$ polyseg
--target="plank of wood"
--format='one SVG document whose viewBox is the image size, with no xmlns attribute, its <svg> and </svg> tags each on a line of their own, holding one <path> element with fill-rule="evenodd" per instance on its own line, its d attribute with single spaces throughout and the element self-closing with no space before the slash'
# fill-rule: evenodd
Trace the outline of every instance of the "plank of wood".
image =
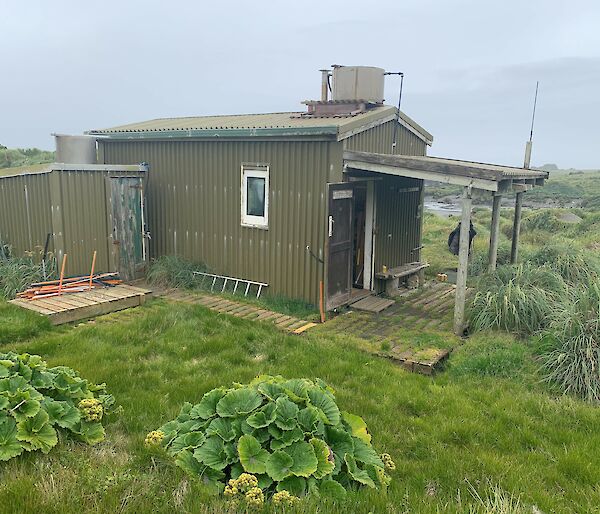
<svg viewBox="0 0 600 514">
<path fill-rule="evenodd" d="M 361 310 L 369 312 L 378 313 L 389 307 L 395 303 L 394 300 L 387 299 L 370 296 L 353 303 L 349 306 L 354 309 Z"/>
<path fill-rule="evenodd" d="M 291 316 L 287 318 L 275 323 L 277 327 L 281 328 L 285 328 L 293 324 L 297 323 L 298 319 Z"/>
<path fill-rule="evenodd" d="M 57 325 L 89 318 L 95 317 L 112 312 L 134 307 L 139 306 L 141 298 L 137 295 L 127 297 L 114 301 L 100 303 L 86 307 L 56 313 L 48 316 L 52 324 Z"/>
<path fill-rule="evenodd" d="M 287 326 L 286 329 L 292 332 L 297 329 L 307 324 L 308 323 L 304 320 L 298 320 L 298 318 L 295 322 Z"/>
<path fill-rule="evenodd" d="M 52 314 L 54 311 L 44 307 L 40 305 L 36 302 L 32 302 L 26 301 L 19 299 L 15 299 L 8 302 L 18 306 L 38 313 L 44 315 Z"/>
</svg>

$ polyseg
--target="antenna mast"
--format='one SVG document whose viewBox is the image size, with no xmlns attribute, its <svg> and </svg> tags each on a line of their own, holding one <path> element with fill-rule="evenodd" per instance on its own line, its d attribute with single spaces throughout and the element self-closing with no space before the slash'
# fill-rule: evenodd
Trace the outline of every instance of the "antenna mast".
<svg viewBox="0 0 600 514">
<path fill-rule="evenodd" d="M 530 165 L 532 146 L 532 142 L 534 126 L 535 117 L 537 101 L 538 91 L 539 85 L 539 81 L 536 81 L 536 87 L 533 108 L 531 124 L 530 133 L 530 137 L 526 144 L 524 163 L 524 168 L 529 169 Z"/>
</svg>

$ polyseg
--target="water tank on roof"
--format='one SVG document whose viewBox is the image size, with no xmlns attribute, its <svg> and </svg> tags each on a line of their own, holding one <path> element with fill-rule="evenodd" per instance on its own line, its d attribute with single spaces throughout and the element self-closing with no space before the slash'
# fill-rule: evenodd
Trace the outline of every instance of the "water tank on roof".
<svg viewBox="0 0 600 514">
<path fill-rule="evenodd" d="M 336 101 L 345 100 L 364 100 L 375 103 L 383 103 L 384 99 L 384 75 L 385 71 L 381 68 L 364 66 L 334 66 L 333 73 L 332 100 Z"/>
<path fill-rule="evenodd" d="M 55 138 L 56 152 L 55 162 L 69 164 L 94 164 L 97 162 L 96 143 L 96 138 L 92 136 L 76 136 L 57 134 L 53 134 Z"/>
</svg>

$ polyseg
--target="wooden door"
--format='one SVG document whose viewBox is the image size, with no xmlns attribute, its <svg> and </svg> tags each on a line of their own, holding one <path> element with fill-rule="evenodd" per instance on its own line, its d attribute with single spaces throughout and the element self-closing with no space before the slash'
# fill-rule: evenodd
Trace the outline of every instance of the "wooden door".
<svg viewBox="0 0 600 514">
<path fill-rule="evenodd" d="M 331 310 L 342 305 L 346 304 L 350 301 L 352 290 L 353 233 L 353 217 L 354 193 L 351 183 L 336 183 L 328 185 L 328 219 L 327 294 L 326 309 Z"/>
<path fill-rule="evenodd" d="M 132 280 L 141 276 L 145 269 L 146 254 L 145 247 L 143 211 L 142 177 L 111 177 L 109 180 L 112 209 L 113 261 L 116 269 L 123 280 Z"/>
</svg>

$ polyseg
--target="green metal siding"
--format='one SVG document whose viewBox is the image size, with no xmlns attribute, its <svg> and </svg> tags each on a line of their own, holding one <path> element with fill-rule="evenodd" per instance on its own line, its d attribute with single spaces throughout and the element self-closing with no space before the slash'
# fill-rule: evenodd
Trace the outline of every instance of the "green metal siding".
<svg viewBox="0 0 600 514">
<path fill-rule="evenodd" d="M 0 179 L 0 241 L 11 244 L 14 255 L 21 256 L 28 252 L 33 252 L 35 257 L 42 254 L 48 232 L 52 234 L 51 205 L 49 186 L 49 173 L 40 173 L 38 174 L 22 175 L 7 177 Z M 52 243 L 49 251 L 53 251 Z"/>
<path fill-rule="evenodd" d="M 329 177 L 341 177 L 341 145 L 334 141 L 321 140 L 207 141 L 100 141 L 105 163 L 125 163 L 148 162 L 150 166 L 147 195 L 148 228 L 151 233 L 150 253 L 152 257 L 174 254 L 196 261 L 202 261 L 218 273 L 269 283 L 269 292 L 307 300 L 314 303 L 318 301 L 319 282 L 323 276 L 323 266 L 305 250 L 307 246 L 323 260 L 324 252 L 326 208 L 325 187 Z M 269 229 L 241 227 L 241 163 L 261 163 L 270 165 Z"/>
<path fill-rule="evenodd" d="M 421 253 L 420 249 L 422 233 L 423 180 L 380 175 L 381 180 L 376 182 L 376 210 L 374 251 L 375 255 L 374 269 L 377 273 L 384 265 L 392 267 L 419 260 Z M 392 153 L 393 129 L 395 121 L 390 121 L 344 140 L 344 150 L 361 151 L 377 153 Z M 426 155 L 427 146 L 425 142 L 403 126 L 399 126 L 397 132 L 396 154 L 409 155 Z M 376 289 L 379 293 L 386 287 L 383 282 L 376 280 Z"/>
<path fill-rule="evenodd" d="M 66 273 L 72 275 L 89 273 L 93 252 L 97 250 L 96 271 L 116 271 L 112 257 L 112 227 L 110 223 L 110 205 L 106 181 L 109 176 L 129 176 L 144 177 L 144 172 L 88 171 L 66 171 L 54 170 L 50 172 L 0 178 L 0 239 L 10 244 L 15 254 L 20 256 L 32 251 L 40 257 L 48 233 L 52 234 L 49 249 L 60 261 L 64 253 L 68 254 Z M 25 187 L 27 189 L 28 203 L 25 198 Z"/>
</svg>

